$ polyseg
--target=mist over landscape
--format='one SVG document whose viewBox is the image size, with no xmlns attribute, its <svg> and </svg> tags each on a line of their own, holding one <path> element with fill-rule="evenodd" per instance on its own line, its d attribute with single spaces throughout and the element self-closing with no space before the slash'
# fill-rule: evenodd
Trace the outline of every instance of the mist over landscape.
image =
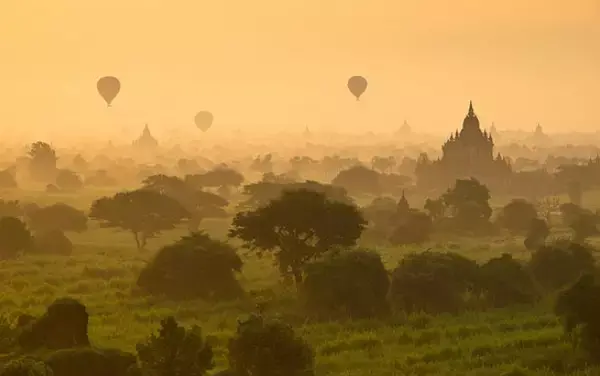
<svg viewBox="0 0 600 376">
<path fill-rule="evenodd" d="M 160 1 L 3 0 L 0 10 L 0 256 L 0 376 L 251 376 L 454 375 L 466 376 L 600 375 L 600 226 L 600 3 L 596 0 L 553 1 L 395 0 L 282 0 Z"/>
</svg>

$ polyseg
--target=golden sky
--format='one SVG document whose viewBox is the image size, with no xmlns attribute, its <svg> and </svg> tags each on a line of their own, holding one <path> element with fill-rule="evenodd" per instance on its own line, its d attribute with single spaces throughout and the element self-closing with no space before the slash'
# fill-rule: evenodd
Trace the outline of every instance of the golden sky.
<svg viewBox="0 0 600 376">
<path fill-rule="evenodd" d="M 179 0 L 0 0 L 0 79 L 4 86 L 0 93 L 0 135 L 26 131 L 45 137 L 58 137 L 61 133 L 77 135 L 105 135 L 126 128 L 141 128 L 146 121 L 159 135 L 180 127 L 194 132 L 193 117 L 198 110 L 211 110 L 215 116 L 214 131 L 226 131 L 247 127 L 271 131 L 309 127 L 316 130 L 390 131 L 407 119 L 413 127 L 435 132 L 448 132 L 460 126 L 471 98 L 485 128 L 494 121 L 499 128 L 533 129 L 538 121 L 549 131 L 600 129 L 600 0 Z M 122 81 L 122 90 L 109 111 L 96 91 L 96 80 L 103 75 L 115 75 Z M 357 103 L 345 88 L 348 76 L 364 75 L 370 82 L 362 101 Z"/>
</svg>

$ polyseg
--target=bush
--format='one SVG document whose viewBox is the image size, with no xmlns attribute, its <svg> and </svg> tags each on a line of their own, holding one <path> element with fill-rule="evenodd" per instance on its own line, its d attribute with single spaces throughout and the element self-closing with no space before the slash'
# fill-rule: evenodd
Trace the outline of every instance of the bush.
<svg viewBox="0 0 600 376">
<path fill-rule="evenodd" d="M 212 349 L 203 339 L 199 328 L 186 329 L 180 326 L 172 316 L 161 321 L 161 327 L 157 335 L 151 335 L 146 342 L 136 346 L 140 362 L 142 374 L 155 375 L 184 376 L 202 376 L 214 367 Z"/>
<path fill-rule="evenodd" d="M 600 286 L 592 275 L 587 274 L 580 277 L 578 281 L 574 284 L 560 293 L 556 302 L 555 309 L 555 313 L 562 318 L 565 333 L 573 340 L 575 346 L 581 348 L 585 351 L 596 361 L 600 360 Z"/>
<path fill-rule="evenodd" d="M 162 248 L 151 262 L 141 271 L 137 283 L 139 287 L 153 295 L 164 295 L 170 298 L 177 299 L 201 298 L 208 299 L 227 299 L 236 298 L 242 295 L 243 291 L 233 272 L 241 270 L 242 262 L 235 249 L 226 243 L 212 239 L 202 232 L 183 237 L 175 243 Z"/>
<path fill-rule="evenodd" d="M 407 214 L 406 220 L 401 221 L 404 222 L 396 227 L 389 239 L 392 245 L 398 245 L 419 244 L 428 241 L 433 227 L 432 218 L 425 213 L 416 211 L 412 211 Z"/>
<path fill-rule="evenodd" d="M 27 250 L 31 245 L 32 238 L 31 234 L 24 223 L 19 219 L 12 217 L 2 217 L 0 220 L 0 258 L 13 258 L 20 252 Z"/>
<path fill-rule="evenodd" d="M 524 243 L 525 247 L 529 250 L 535 250 L 545 244 L 546 240 L 550 233 L 550 230 L 545 220 L 537 218 L 535 218 L 531 221 Z"/>
<path fill-rule="evenodd" d="M 34 250 L 39 253 L 51 255 L 59 255 L 68 256 L 72 254 L 73 247 L 72 243 L 61 230 L 50 230 L 34 235 Z"/>
<path fill-rule="evenodd" d="M 406 256 L 393 272 L 390 290 L 390 297 L 394 305 L 407 312 L 417 312 L 421 311 L 429 313 L 456 312 L 463 308 L 465 302 L 464 297 L 467 292 L 476 290 L 478 286 L 478 265 L 473 261 L 451 252 L 446 253 L 428 251 L 421 253 L 413 253 Z"/>
<path fill-rule="evenodd" d="M 89 346 L 89 341 L 87 333 L 88 323 L 88 315 L 85 306 L 76 300 L 69 298 L 62 298 L 55 301 L 49 306 L 45 314 L 24 327 L 19 335 L 18 340 L 20 346 L 24 349 L 29 350 L 33 350 L 41 348 L 60 349 L 82 346 Z"/>
<path fill-rule="evenodd" d="M 240 322 L 235 336 L 229 341 L 228 348 L 229 352 L 228 357 L 230 368 L 233 374 L 237 376 L 250 376 L 254 375 L 267 376 L 310 376 L 314 375 L 314 352 L 307 343 L 296 335 L 291 327 L 277 321 L 266 320 L 262 316 L 252 315 L 248 320 Z"/>
<path fill-rule="evenodd" d="M 389 287 L 389 278 L 379 255 L 373 252 L 358 250 L 335 254 L 325 259 L 308 265 L 305 270 L 306 277 L 302 287 L 305 303 L 309 310 L 319 315 L 326 315 L 340 313 L 344 313 L 354 318 L 361 318 L 374 316 L 385 312 L 389 309 L 386 298 Z"/>
<path fill-rule="evenodd" d="M 6 364 L 0 373 L 0 376 L 55 376 L 51 369 L 47 364 L 42 361 L 28 357 L 24 357 L 13 360 Z"/>
<path fill-rule="evenodd" d="M 128 376 L 128 371 L 136 362 L 135 355 L 112 349 L 97 349 L 89 348 L 81 348 L 65 349 L 53 352 L 46 358 L 46 362 L 53 371 L 53 376 L 108 376 Z"/>
<path fill-rule="evenodd" d="M 567 240 L 562 239 L 550 244 L 541 247 L 533 253 L 529 263 L 529 267 L 536 281 L 544 288 L 551 291 L 559 289 L 573 282 L 584 273 L 590 273 L 594 271 L 595 263 L 591 250 L 586 246 Z"/>
<path fill-rule="evenodd" d="M 504 307 L 516 304 L 525 304 L 534 302 L 538 296 L 534 283 L 529 273 L 523 265 L 514 259 L 508 254 L 504 254 L 500 257 L 491 259 L 480 268 L 482 288 L 486 296 L 486 300 L 488 304 L 494 307 Z"/>
<path fill-rule="evenodd" d="M 533 204 L 523 199 L 515 199 L 503 207 L 498 219 L 498 224 L 507 229 L 513 233 L 523 233 L 529 230 L 531 223 L 537 216 L 537 209 Z"/>
</svg>

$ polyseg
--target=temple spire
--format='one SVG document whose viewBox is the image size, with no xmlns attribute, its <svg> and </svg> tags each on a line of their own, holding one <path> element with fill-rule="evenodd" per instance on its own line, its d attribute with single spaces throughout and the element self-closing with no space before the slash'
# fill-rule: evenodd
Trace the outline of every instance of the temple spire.
<svg viewBox="0 0 600 376">
<path fill-rule="evenodd" d="M 469 104 L 468 116 L 471 117 L 472 117 L 476 114 L 474 114 L 473 104 L 472 106 L 472 101 L 470 101 Z"/>
</svg>

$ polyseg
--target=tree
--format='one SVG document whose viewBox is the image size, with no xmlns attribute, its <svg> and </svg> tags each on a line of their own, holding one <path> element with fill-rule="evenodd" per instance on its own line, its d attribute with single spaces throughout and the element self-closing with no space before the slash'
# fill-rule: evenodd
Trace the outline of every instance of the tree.
<svg viewBox="0 0 600 376">
<path fill-rule="evenodd" d="M 246 320 L 239 323 L 235 336 L 228 343 L 228 360 L 233 375 L 240 376 L 314 376 L 314 351 L 304 340 L 296 335 L 291 327 L 278 321 L 266 319 L 259 315 L 253 315 Z"/>
<path fill-rule="evenodd" d="M 537 216 L 537 210 L 533 204 L 523 199 L 515 199 L 503 207 L 498 220 L 499 224 L 503 227 L 514 233 L 523 233 L 529 230 L 532 222 Z"/>
<path fill-rule="evenodd" d="M 37 181 L 44 182 L 54 181 L 57 171 L 56 164 L 58 159 L 55 150 L 47 143 L 39 141 L 32 144 L 28 153 L 30 158 L 29 165 L 30 176 Z"/>
<path fill-rule="evenodd" d="M 599 219 L 596 214 L 587 212 L 583 212 L 576 217 L 571 223 L 569 227 L 573 230 L 574 236 L 574 241 L 579 242 L 583 242 L 589 237 L 595 235 L 599 233 L 597 226 Z"/>
<path fill-rule="evenodd" d="M 455 186 L 447 191 L 442 197 L 446 206 L 447 206 L 453 211 L 453 218 L 457 223 L 459 227 L 472 229 L 480 227 L 483 223 L 488 223 L 492 210 L 489 204 L 490 194 L 488 188 L 476 179 L 472 178 L 467 180 L 456 179 Z"/>
<path fill-rule="evenodd" d="M 238 187 L 244 182 L 244 175 L 233 169 L 225 167 L 218 167 L 214 169 L 202 174 L 190 175 L 186 175 L 185 180 L 197 187 Z"/>
<path fill-rule="evenodd" d="M 84 212 L 76 209 L 64 203 L 59 203 L 48 206 L 35 208 L 29 211 L 26 216 L 29 227 L 35 232 L 39 233 L 52 231 L 69 232 L 67 231 L 78 232 L 82 232 L 87 230 L 87 222 L 88 218 Z"/>
<path fill-rule="evenodd" d="M 395 305 L 406 312 L 417 312 L 422 311 L 430 313 L 456 312 L 463 308 L 465 303 L 464 298 L 465 294 L 476 289 L 479 278 L 479 271 L 478 266 L 475 262 L 455 253 L 446 253 L 428 251 L 420 253 L 412 253 L 404 257 L 400 263 L 393 272 L 390 288 L 390 298 Z"/>
<path fill-rule="evenodd" d="M 33 358 L 27 357 L 23 357 L 12 360 L 5 365 L 0 373 L 0 376 L 53 376 L 54 374 L 51 368 L 49 368 L 47 364 L 42 361 Z"/>
<path fill-rule="evenodd" d="M 161 248 L 152 261 L 141 271 L 137 283 L 140 288 L 152 294 L 159 295 L 165 295 L 170 298 L 177 299 L 200 298 L 215 300 L 237 298 L 244 292 L 235 276 L 235 272 L 241 272 L 242 261 L 233 247 L 226 243 L 212 239 L 204 233 L 200 232 L 183 237 L 173 244 Z"/>
<path fill-rule="evenodd" d="M 258 208 L 269 204 L 272 200 L 280 198 L 284 190 L 294 190 L 305 189 L 322 193 L 326 195 L 328 199 L 349 204 L 353 204 L 352 200 L 347 194 L 344 188 L 334 186 L 313 181 L 307 181 L 303 182 L 286 184 L 269 182 L 262 182 L 249 184 L 244 186 L 244 194 L 249 196 L 248 200 L 240 205 L 243 208 Z"/>
<path fill-rule="evenodd" d="M 17 188 L 17 182 L 14 173 L 12 169 L 7 169 L 0 171 L 0 189 L 12 189 Z"/>
<path fill-rule="evenodd" d="M 136 346 L 143 374 L 162 376 L 203 376 L 214 367 L 212 347 L 203 340 L 200 328 L 196 326 L 189 329 L 179 326 L 174 317 L 170 316 L 161 321 L 161 327 L 158 333 L 150 336 L 145 343 L 141 343 Z"/>
<path fill-rule="evenodd" d="M 583 274 L 578 281 L 565 290 L 561 291 L 555 304 L 555 312 L 562 320 L 564 330 L 567 335 L 574 340 L 575 347 L 580 347 L 589 354 L 593 361 L 597 361 L 600 357 L 600 286 L 592 274 Z"/>
<path fill-rule="evenodd" d="M 244 243 L 244 247 L 258 251 L 259 255 L 265 252 L 273 252 L 282 274 L 287 275 L 293 275 L 297 284 L 302 283 L 302 268 L 305 263 L 336 246 L 350 246 L 355 245 L 365 227 L 366 223 L 361 214 L 355 206 L 330 200 L 322 193 L 303 189 L 292 191 L 284 191 L 281 198 L 271 201 L 268 205 L 251 211 L 239 212 L 234 218 L 228 236 L 241 239 Z"/>
<path fill-rule="evenodd" d="M 392 244 L 396 245 L 419 244 L 428 241 L 433 227 L 432 219 L 425 213 L 411 209 L 397 224 L 389 239 Z"/>
<path fill-rule="evenodd" d="M 436 221 L 443 217 L 445 212 L 445 204 L 443 198 L 435 199 L 431 199 L 427 198 L 425 202 L 424 208 L 428 213 L 432 220 Z"/>
<path fill-rule="evenodd" d="M 581 275 L 587 273 L 593 273 L 595 269 L 595 260 L 592 254 L 592 248 L 563 239 L 560 239 L 550 244 L 543 245 L 533 253 L 528 267 L 539 284 L 547 290 L 552 291 L 557 290 L 573 282 Z"/>
<path fill-rule="evenodd" d="M 103 197 L 93 202 L 90 211 L 89 217 L 99 221 L 103 227 L 119 228 L 131 232 L 135 239 L 138 249 L 144 249 L 148 238 L 155 236 L 163 231 L 172 229 L 177 225 L 189 217 L 189 213 L 183 208 L 179 202 L 168 196 L 151 190 L 140 189 L 134 191 L 120 192 L 111 197 Z"/>
<path fill-rule="evenodd" d="M 307 265 L 306 270 L 306 277 L 302 289 L 305 304 L 309 311 L 320 316 L 326 316 L 340 314 L 356 318 L 367 318 L 379 315 L 388 311 L 387 295 L 389 287 L 389 277 L 379 254 L 370 251 L 360 250 L 335 253 L 329 257 Z"/>
<path fill-rule="evenodd" d="M 535 218 L 530 222 L 530 227 L 526 236 L 524 243 L 525 247 L 529 250 L 533 250 L 537 249 L 545 244 L 546 240 L 550 233 L 550 230 L 546 222 L 543 219 Z"/>
<path fill-rule="evenodd" d="M 69 238 L 60 230 L 48 230 L 50 231 L 45 231 L 35 234 L 33 241 L 33 249 L 44 254 L 59 255 L 67 256 L 72 255 L 73 245 Z"/>
<path fill-rule="evenodd" d="M 178 201 L 188 212 L 190 217 L 188 223 L 188 227 L 190 231 L 197 231 L 203 219 L 208 218 L 222 218 L 228 216 L 224 209 L 229 204 L 227 200 L 213 193 L 207 192 L 194 187 L 189 181 L 180 179 L 178 177 L 159 174 L 150 176 L 143 181 L 144 188 L 166 195 Z"/>
<path fill-rule="evenodd" d="M 5 258 L 11 258 L 16 256 L 19 252 L 27 250 L 32 245 L 32 237 L 24 222 L 14 217 L 2 217 L 0 220 L 0 257 Z"/>
<path fill-rule="evenodd" d="M 354 194 L 378 194 L 381 190 L 379 173 L 364 166 L 358 165 L 339 172 L 336 177 L 332 181 L 332 185 L 341 187 Z"/>
<path fill-rule="evenodd" d="M 83 188 L 83 182 L 81 178 L 74 172 L 70 170 L 64 169 L 58 170 L 56 180 L 56 184 L 61 190 L 66 191 L 75 191 L 79 190 Z"/>
<path fill-rule="evenodd" d="M 534 302 L 538 296 L 533 280 L 530 274 L 522 264 L 512 258 L 511 254 L 504 254 L 499 257 L 491 259 L 480 267 L 481 281 L 486 300 L 491 307 L 504 307 L 519 304 L 526 304 Z"/>
<path fill-rule="evenodd" d="M 17 200 L 6 200 L 0 199 L 0 217 L 9 217 L 22 218 L 24 210 L 21 206 L 20 202 Z"/>
</svg>

